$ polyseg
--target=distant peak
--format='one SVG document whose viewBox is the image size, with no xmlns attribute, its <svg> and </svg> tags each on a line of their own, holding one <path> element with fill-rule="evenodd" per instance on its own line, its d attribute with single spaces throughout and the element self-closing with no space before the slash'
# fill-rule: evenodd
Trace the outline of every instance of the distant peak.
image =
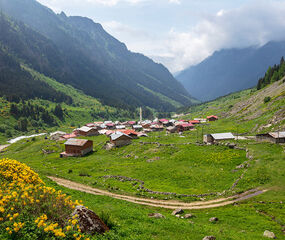
<svg viewBox="0 0 285 240">
<path fill-rule="evenodd" d="M 62 11 L 61 12 L 59 15 L 62 17 L 67 18 L 66 14 Z"/>
</svg>

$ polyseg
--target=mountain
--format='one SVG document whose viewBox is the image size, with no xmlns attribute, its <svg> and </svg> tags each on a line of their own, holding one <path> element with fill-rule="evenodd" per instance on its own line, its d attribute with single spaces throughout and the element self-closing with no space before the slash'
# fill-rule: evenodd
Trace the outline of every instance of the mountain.
<svg viewBox="0 0 285 240">
<path fill-rule="evenodd" d="M 248 89 L 230 94 L 226 96 L 220 97 L 212 101 L 181 109 L 179 113 L 184 115 L 183 118 L 185 119 L 189 118 L 204 117 L 212 115 L 216 115 L 220 118 L 217 122 L 213 122 L 209 127 L 205 127 L 204 132 L 231 132 L 235 133 L 237 132 L 251 135 L 273 131 L 278 131 L 285 130 L 285 82 L 285 76 L 281 79 L 267 85 L 261 89 L 257 90 L 256 88 Z"/>
<path fill-rule="evenodd" d="M 69 84 L 89 95 L 99 99 L 104 104 L 121 108 L 130 107 L 147 106 L 160 111 L 172 111 L 177 107 L 193 103 L 192 99 L 185 89 L 170 73 L 163 65 L 156 63 L 141 54 L 130 52 L 125 45 L 104 31 L 101 25 L 83 17 L 67 17 L 64 13 L 56 14 L 51 10 L 34 0 L 0 0 L 0 7 L 5 16 L 1 18 L 0 40 L 1 48 L 20 62 L 23 62 L 33 69 L 64 84 Z"/>
<path fill-rule="evenodd" d="M 183 71 L 176 77 L 184 86 L 192 96 L 202 101 L 207 101 L 212 100 L 218 97 L 223 96 L 232 92 L 238 91 L 252 87 L 256 85 L 259 78 L 263 76 L 269 66 L 279 63 L 281 57 L 285 55 L 285 41 L 280 42 L 270 42 L 263 46 L 258 48 L 254 47 L 251 47 L 243 49 L 227 49 L 216 52 L 211 56 L 199 64 L 191 67 Z"/>
</svg>

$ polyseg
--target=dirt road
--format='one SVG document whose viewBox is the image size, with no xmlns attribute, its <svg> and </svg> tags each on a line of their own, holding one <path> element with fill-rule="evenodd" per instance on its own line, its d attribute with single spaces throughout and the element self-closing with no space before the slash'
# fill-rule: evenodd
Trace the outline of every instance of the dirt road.
<svg viewBox="0 0 285 240">
<path fill-rule="evenodd" d="M 0 152 L 1 152 L 5 149 L 11 145 L 9 144 L 5 145 L 0 145 Z"/>
<path fill-rule="evenodd" d="M 165 208 L 170 209 L 175 209 L 180 208 L 192 210 L 195 209 L 202 209 L 220 207 L 232 204 L 241 201 L 248 199 L 261 194 L 268 190 L 261 190 L 255 189 L 236 195 L 230 197 L 207 201 L 198 201 L 190 203 L 186 203 L 177 201 L 157 200 L 153 199 L 140 198 L 124 195 L 117 194 L 102 190 L 68 180 L 60 178 L 54 177 L 47 177 L 54 181 L 58 184 L 67 188 L 96 195 L 108 196 L 114 198 L 134 203 L 144 205 L 155 207 Z"/>
</svg>

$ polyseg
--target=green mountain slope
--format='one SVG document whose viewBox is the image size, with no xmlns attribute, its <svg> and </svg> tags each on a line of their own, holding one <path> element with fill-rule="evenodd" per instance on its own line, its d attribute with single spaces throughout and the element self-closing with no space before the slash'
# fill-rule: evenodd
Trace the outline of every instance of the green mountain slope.
<svg viewBox="0 0 285 240">
<path fill-rule="evenodd" d="M 173 101 L 185 106 L 191 104 L 191 97 L 184 88 L 169 72 L 163 65 L 155 63 L 150 59 L 140 54 L 130 52 L 125 45 L 114 38 L 105 31 L 100 24 L 95 23 L 89 19 L 81 17 L 68 17 L 64 14 L 57 14 L 33 0 L 0 0 L 0 7 L 2 12 L 10 16 L 8 20 L 2 17 L 0 42 L 10 53 L 23 60 L 37 71 L 55 79 L 60 82 L 71 85 L 89 95 L 100 99 L 102 103 L 123 108 L 127 106 L 147 106 L 162 111 L 174 111 Z M 154 94 L 144 89 L 146 88 L 160 95 Z M 22 22 L 17 22 L 12 18 Z M 170 103 L 167 99 L 171 99 Z"/>
<path fill-rule="evenodd" d="M 187 116 L 191 117 L 203 117 L 214 114 L 219 116 L 223 124 L 213 124 L 211 129 L 206 130 L 211 132 L 216 131 L 224 132 L 225 131 L 230 131 L 242 133 L 256 133 L 281 130 L 285 128 L 285 77 L 283 79 L 266 86 L 260 90 L 252 89 L 246 90 L 228 95 L 229 96 L 222 97 L 210 102 L 195 106 L 182 110 L 183 111 L 188 113 Z"/>
<path fill-rule="evenodd" d="M 125 110 L 104 105 L 98 100 L 90 96 L 86 95 L 82 92 L 69 85 L 60 83 L 22 64 L 18 69 L 21 74 L 21 81 L 23 81 L 23 73 L 28 76 L 29 84 L 33 84 L 34 86 L 26 85 L 24 81 L 19 87 L 19 93 L 22 94 L 26 92 L 21 91 L 21 86 L 28 91 L 27 87 L 31 87 L 31 89 L 36 86 L 36 93 L 39 94 L 37 91 L 42 90 L 38 86 L 44 86 L 44 94 L 49 93 L 48 89 L 55 95 L 49 95 L 48 98 L 44 98 L 43 95 L 30 96 L 26 99 L 20 94 L 21 100 L 14 102 L 7 101 L 7 94 L 4 98 L 0 96 L 0 145 L 5 143 L 7 139 L 21 135 L 57 130 L 59 128 L 68 132 L 70 132 L 74 128 L 92 121 L 105 119 L 116 120 L 122 120 L 138 118 L 138 113 L 135 108 L 133 111 L 127 109 Z M 62 117 L 56 114 L 55 110 L 59 105 L 62 110 Z M 61 101 L 56 102 L 55 100 L 61 96 L 69 100 L 65 102 Z M 14 99 L 14 100 L 19 98 L 15 95 L 11 95 Z"/>
</svg>

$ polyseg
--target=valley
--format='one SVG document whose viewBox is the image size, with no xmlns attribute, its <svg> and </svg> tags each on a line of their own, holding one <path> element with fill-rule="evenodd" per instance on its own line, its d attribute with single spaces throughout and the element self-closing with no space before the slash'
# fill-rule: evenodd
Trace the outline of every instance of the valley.
<svg viewBox="0 0 285 240">
<path fill-rule="evenodd" d="M 219 120 L 201 126 L 196 125 L 194 130 L 184 132 L 182 136 L 177 133 L 168 134 L 164 131 L 148 133 L 148 137 L 133 139 L 130 145 L 110 150 L 102 148 L 108 139 L 105 135 L 86 137 L 79 137 L 94 141 L 93 153 L 79 158 L 59 158 L 59 153 L 64 150 L 64 141 L 46 140 L 44 136 L 23 140 L 13 144 L 0 153 L 0 158 L 12 158 L 27 164 L 37 171 L 47 184 L 62 190 L 72 196 L 83 200 L 85 204 L 98 213 L 104 209 L 113 221 L 111 231 L 102 239 L 154 239 L 169 239 L 169 237 L 184 239 L 201 239 L 207 235 L 212 235 L 220 239 L 261 239 L 264 231 L 268 229 L 281 239 L 284 235 L 284 172 L 284 145 L 259 142 L 245 136 L 254 136 L 260 126 L 266 126 L 275 112 L 273 106 L 277 109 L 284 105 L 284 84 L 282 80 L 257 91 L 248 90 L 221 98 L 214 101 L 187 109 L 182 119 L 192 119 L 217 113 Z M 237 135 L 237 123 L 239 128 L 240 139 L 227 141 L 218 145 L 202 145 L 202 134 L 230 131 Z M 241 105 L 245 107 L 243 103 L 252 103 L 247 99 L 258 99 L 254 108 L 246 108 L 251 114 L 256 115 L 256 111 L 265 111 L 253 120 L 243 117 L 251 115 L 239 110 Z M 190 220 L 171 215 L 172 210 L 181 208 L 197 217 Z M 273 101 L 271 105 L 272 112 L 266 111 L 267 105 L 262 100 L 270 91 Z M 283 120 L 265 128 L 261 131 L 277 130 L 283 126 Z M 166 218 L 151 218 L 147 215 L 158 212 Z M 219 221 L 213 224 L 207 220 L 211 217 L 217 217 Z M 230 148 L 225 142 L 236 144 L 236 149 Z M 240 197 L 231 197 L 243 193 Z M 225 112 L 231 104 L 230 111 Z M 180 228 L 178 232 L 172 228 Z"/>
<path fill-rule="evenodd" d="M 285 239 L 285 71 L 284 13 L 285 5 L 279 1 L 248 3 L 213 1 L 209 4 L 204 1 L 137 1 L 130 0 L 90 1 L 0 0 L 0 240 L 152 240 L 248 240 Z M 83 13 L 88 17 L 74 16 Z"/>
</svg>

